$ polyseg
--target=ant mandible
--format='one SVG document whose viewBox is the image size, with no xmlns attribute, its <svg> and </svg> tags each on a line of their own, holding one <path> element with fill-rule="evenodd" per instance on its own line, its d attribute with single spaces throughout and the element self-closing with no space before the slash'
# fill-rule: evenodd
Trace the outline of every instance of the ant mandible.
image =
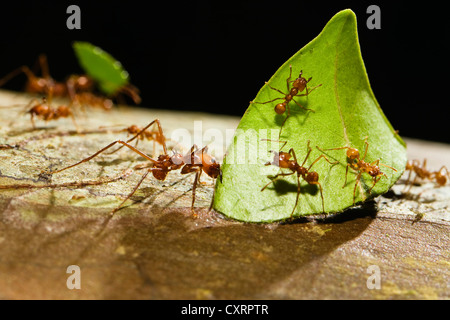
<svg viewBox="0 0 450 320">
<path fill-rule="evenodd" d="M 287 141 L 284 142 L 279 152 L 271 151 L 275 154 L 272 162 L 268 162 L 264 165 L 273 165 L 290 170 L 293 172 L 285 173 L 279 173 L 271 178 L 271 181 L 260 190 L 264 191 L 266 188 L 280 177 L 289 176 L 297 173 L 297 192 L 295 204 L 290 216 L 292 218 L 297 206 L 301 189 L 300 182 L 300 176 L 310 185 L 317 185 L 320 191 L 322 203 L 322 209 L 325 213 L 323 191 L 322 186 L 319 181 L 319 175 L 316 171 L 311 171 L 312 166 L 318 162 L 322 157 L 329 163 L 333 165 L 337 164 L 339 161 L 332 162 L 323 154 L 318 157 L 309 167 L 305 167 L 305 163 L 309 157 L 312 150 L 310 146 L 310 142 L 308 139 L 307 146 L 307 153 L 301 165 L 298 162 L 294 149 L 292 148 L 287 152 L 282 152 L 281 149 L 286 145 Z M 266 141 L 270 141 L 265 139 L 264 139 Z M 293 160 L 290 158 L 293 157 Z"/>
<path fill-rule="evenodd" d="M 266 81 L 265 83 L 269 88 L 278 92 L 282 94 L 285 97 L 279 97 L 269 101 L 263 102 L 256 102 L 252 101 L 249 103 L 262 104 L 266 104 L 274 102 L 278 100 L 285 100 L 282 102 L 277 104 L 274 109 L 276 113 L 280 115 L 284 114 L 287 109 L 287 115 L 282 124 L 280 130 L 280 135 L 281 137 L 281 132 L 285 123 L 290 116 L 290 110 L 289 103 L 293 101 L 301 108 L 307 111 L 316 112 L 313 110 L 305 107 L 298 103 L 293 97 L 298 97 L 307 96 L 314 90 L 322 85 L 322 83 L 308 90 L 307 84 L 311 81 L 312 77 L 307 80 L 303 77 L 302 78 L 303 71 L 301 70 L 298 77 L 294 80 L 290 80 L 292 75 L 292 65 L 289 65 L 290 71 L 289 77 L 286 79 L 287 89 L 288 94 L 280 90 L 271 86 Z M 307 93 L 299 94 L 305 90 Z M 292 88 L 290 85 L 292 82 Z"/>
<path fill-rule="evenodd" d="M 421 166 L 419 160 L 409 160 L 406 165 L 405 171 L 409 171 L 408 177 L 404 185 L 411 184 L 408 190 L 416 183 L 418 178 L 424 180 L 424 179 L 433 180 L 440 186 L 444 186 L 450 178 L 450 173 L 446 166 L 442 166 L 439 171 L 430 171 L 426 169 L 427 159 L 424 159 Z M 411 183 L 411 175 L 413 171 L 415 174 L 415 178 Z M 443 174 L 444 169 L 446 172 L 446 174 Z"/>
<path fill-rule="evenodd" d="M 381 172 L 379 166 L 383 166 L 391 169 L 397 171 L 396 169 L 387 165 L 380 163 L 380 160 L 378 159 L 370 163 L 365 161 L 369 145 L 367 135 L 364 140 L 365 148 L 364 156 L 360 159 L 360 153 L 358 149 L 350 147 L 342 147 L 326 149 L 317 148 L 322 151 L 337 150 L 347 149 L 346 153 L 348 162 L 346 167 L 346 171 L 344 184 L 342 188 L 346 186 L 347 182 L 348 170 L 349 167 L 358 172 L 353 192 L 353 205 L 355 204 L 356 194 L 356 189 L 358 184 L 360 184 L 361 177 L 363 173 L 367 173 L 372 177 L 373 181 L 373 185 L 369 190 L 369 195 L 376 184 L 380 180 L 382 176 L 387 177 L 385 173 Z"/>
</svg>

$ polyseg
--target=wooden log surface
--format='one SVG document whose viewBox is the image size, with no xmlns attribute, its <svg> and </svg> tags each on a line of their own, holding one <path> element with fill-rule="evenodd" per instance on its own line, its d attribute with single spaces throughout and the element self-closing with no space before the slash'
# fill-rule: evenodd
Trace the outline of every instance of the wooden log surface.
<svg viewBox="0 0 450 320">
<path fill-rule="evenodd" d="M 186 139 L 181 144 L 169 141 L 171 147 L 186 151 L 192 143 L 208 144 L 220 162 L 239 119 L 228 116 L 125 107 L 121 106 L 110 112 L 89 109 L 77 113 L 76 120 L 83 134 L 77 134 L 70 118 L 48 122 L 36 121 L 37 129 L 32 131 L 29 115 L 22 113 L 31 96 L 0 90 L 0 189 L 0 260 L 0 298 L 7 299 L 449 299 L 450 261 L 450 186 L 436 188 L 432 182 L 412 187 L 409 194 L 404 194 L 405 186 L 401 181 L 384 196 L 335 216 L 301 219 L 292 223 L 246 224 L 227 219 L 219 213 L 207 211 L 213 192 L 213 181 L 205 176 L 196 197 L 198 217 L 193 217 L 190 210 L 193 175 L 171 174 L 164 183 L 149 177 L 124 208 L 111 217 L 110 213 L 136 185 L 143 173 L 135 167 L 145 163 L 144 159 L 125 148 L 113 154 L 104 154 L 89 162 L 51 177 L 40 174 L 44 170 L 61 168 L 92 154 L 113 141 L 127 138 L 127 134 L 116 130 L 134 124 L 142 126 L 156 118 L 160 119 L 167 137 L 193 137 L 196 132 L 198 139 Z M 450 146 L 441 144 L 405 138 L 410 159 L 428 159 L 428 168 L 438 170 L 443 164 L 450 168 Z M 69 265 L 78 265 L 81 271 L 81 290 L 69 290 L 66 285 Z M 141 141 L 138 146 L 150 154 L 154 153 L 152 142 Z M 113 182 L 94 185 L 99 181 L 119 178 L 131 169 L 133 173 Z M 96 132 L 100 126 L 108 126 L 107 132 Z M 381 288 L 371 288 L 378 279 Z M 61 186 L 48 189 L 48 183 Z M 379 271 L 379 278 L 372 277 Z M 74 182 L 80 186 L 67 185 Z"/>
</svg>

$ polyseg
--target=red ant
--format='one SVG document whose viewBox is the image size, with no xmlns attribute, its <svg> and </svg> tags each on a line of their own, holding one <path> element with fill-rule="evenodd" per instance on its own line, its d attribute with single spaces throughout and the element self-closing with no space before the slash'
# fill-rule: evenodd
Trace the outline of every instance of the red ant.
<svg viewBox="0 0 450 320">
<path fill-rule="evenodd" d="M 137 147 L 139 140 L 153 140 L 153 156 L 156 152 L 156 142 L 163 146 L 166 145 L 167 138 L 162 133 L 162 129 L 159 121 L 156 122 L 154 121 L 144 129 L 136 125 L 132 125 L 126 128 L 114 131 L 115 132 L 127 132 L 127 136 L 134 135 L 134 137 L 126 142 L 128 143 L 136 139 L 135 147 Z M 151 131 L 147 130 L 152 124 L 156 124 L 158 126 L 158 130 L 154 131 L 154 130 Z M 116 152 L 124 147 L 124 144 L 118 148 L 110 153 L 111 154 Z M 103 129 L 108 128 L 103 126 L 99 129 Z"/>
<path fill-rule="evenodd" d="M 56 108 L 52 107 L 50 102 L 47 102 L 47 98 L 43 97 L 41 103 L 36 99 L 31 100 L 27 107 L 27 108 L 32 107 L 27 111 L 31 116 L 31 121 L 33 129 L 36 129 L 34 118 L 35 116 L 47 122 L 47 121 L 56 120 L 60 118 L 66 118 L 71 117 L 72 120 L 78 132 L 79 129 L 74 116 L 70 108 L 65 105 L 61 105 Z"/>
<path fill-rule="evenodd" d="M 303 71 L 300 71 L 298 78 L 294 80 L 290 80 L 292 75 L 292 65 L 290 65 L 290 72 L 289 76 L 286 80 L 287 88 L 287 94 L 278 89 L 271 86 L 266 81 L 265 84 L 271 89 L 280 93 L 285 97 L 280 97 L 269 101 L 263 102 L 257 102 L 251 101 L 250 103 L 262 104 L 266 104 L 274 102 L 278 100 L 284 100 L 284 101 L 276 105 L 274 109 L 276 113 L 280 115 L 285 113 L 287 108 L 287 115 L 283 122 L 281 126 L 280 133 L 285 123 L 290 116 L 290 111 L 289 102 L 293 101 L 301 108 L 307 111 L 315 112 L 313 109 L 306 108 L 298 103 L 293 97 L 298 97 L 307 96 L 315 89 L 321 86 L 322 84 L 317 85 L 311 89 L 308 89 L 307 84 L 311 81 L 312 77 L 307 80 L 303 77 L 302 78 Z M 305 90 L 307 90 L 305 94 L 299 94 Z M 290 83 L 293 83 L 291 88 Z"/>
<path fill-rule="evenodd" d="M 160 136 L 164 136 L 159 120 L 157 118 L 141 130 L 132 138 L 126 141 L 118 140 L 111 143 L 94 154 L 72 165 L 66 167 L 62 169 L 50 172 L 47 174 L 54 174 L 74 167 L 80 164 L 88 161 L 117 144 L 121 144 L 125 146 L 149 161 L 151 166 L 143 175 L 141 179 L 132 191 L 118 207 L 113 210 L 111 214 L 113 214 L 122 207 L 123 204 L 134 194 L 151 171 L 156 180 L 164 181 L 170 171 L 181 169 L 181 174 L 185 174 L 196 171 L 196 175 L 193 188 L 193 197 L 191 209 L 193 211 L 195 200 L 195 193 L 197 184 L 202 171 L 213 178 L 217 178 L 220 174 L 220 166 L 213 157 L 207 154 L 207 147 L 200 150 L 195 146 L 192 147 L 190 152 L 184 156 L 178 153 L 174 153 L 170 156 L 167 152 L 167 148 L 164 139 L 162 144 L 164 151 L 163 155 L 159 155 L 157 159 L 153 159 L 141 151 L 129 144 L 132 141 L 142 134 L 146 130 L 155 123 L 157 124 Z M 143 165 L 134 169 L 144 169 Z"/>
<path fill-rule="evenodd" d="M 49 95 L 51 90 L 52 95 L 60 97 L 70 97 L 72 104 L 77 104 L 81 106 L 88 105 L 108 110 L 112 108 L 113 104 L 113 100 L 96 95 L 92 92 L 94 88 L 94 83 L 93 79 L 86 75 L 70 75 L 65 82 L 56 82 L 50 75 L 46 56 L 43 53 L 38 59 L 42 73 L 42 77 L 37 76 L 26 66 L 22 66 L 14 70 L 0 80 L 0 87 L 13 78 L 23 72 L 27 77 L 25 90 L 30 93 L 36 93 Z M 129 84 L 119 89 L 115 94 L 116 97 L 123 93 L 131 97 L 134 103 L 139 104 L 141 101 L 138 88 Z"/>
<path fill-rule="evenodd" d="M 409 171 L 408 177 L 404 185 L 410 184 L 410 188 L 408 190 L 416 183 L 418 178 L 424 180 L 424 179 L 433 180 L 440 186 L 444 186 L 450 178 L 450 173 L 446 166 L 442 166 L 439 171 L 429 171 L 426 167 L 427 160 L 425 158 L 421 166 L 419 160 L 413 160 L 408 161 L 404 171 Z M 411 175 L 413 171 L 416 174 L 414 179 L 411 183 Z M 444 169 L 446 172 L 446 174 L 443 174 Z"/>
<path fill-rule="evenodd" d="M 65 83 L 55 81 L 50 75 L 49 72 L 47 60 L 45 55 L 40 55 L 38 59 L 42 74 L 42 78 L 37 76 L 26 66 L 22 66 L 14 70 L 0 80 L 0 87 L 4 85 L 7 82 L 21 73 L 24 73 L 27 77 L 27 81 L 25 86 L 25 90 L 30 93 L 37 93 L 41 94 L 48 95 L 51 89 L 54 96 L 67 96 L 68 92 L 67 87 Z"/>
<path fill-rule="evenodd" d="M 301 166 L 298 162 L 294 149 L 292 148 L 287 152 L 278 152 L 272 151 L 274 154 L 273 162 L 268 162 L 264 165 L 273 165 L 293 171 L 289 173 L 280 173 L 272 177 L 270 182 L 263 187 L 260 191 L 264 191 L 266 188 L 280 177 L 289 176 L 297 173 L 297 195 L 295 204 L 290 216 L 292 218 L 297 206 L 301 189 L 300 182 L 300 176 L 310 185 L 318 185 L 321 195 L 323 212 L 325 212 L 324 205 L 323 189 L 319 181 L 319 174 L 314 171 L 310 171 L 313 165 L 317 163 L 322 157 L 329 163 L 333 165 L 337 164 L 339 161 L 331 162 L 325 155 L 321 155 L 308 167 L 303 167 L 309 157 L 312 150 L 310 146 L 310 142 L 308 139 L 307 146 L 308 151 Z M 287 141 L 286 140 L 280 149 L 281 150 L 286 145 Z M 293 157 L 293 160 L 290 158 Z"/>
<path fill-rule="evenodd" d="M 346 186 L 347 182 L 348 170 L 349 167 L 358 172 L 353 192 L 353 205 L 355 204 L 356 194 L 356 188 L 358 184 L 360 184 L 361 177 L 363 173 L 367 173 L 372 177 L 373 181 L 373 185 L 369 190 L 369 195 L 376 184 L 380 180 L 382 176 L 387 177 L 385 173 L 381 172 L 379 166 L 383 166 L 391 169 L 397 171 L 395 168 L 386 165 L 381 163 L 379 159 L 374 161 L 371 163 L 364 162 L 366 157 L 369 144 L 367 141 L 368 137 L 365 137 L 364 141 L 365 145 L 365 149 L 364 156 L 360 159 L 360 154 L 358 149 L 350 147 L 342 147 L 327 149 L 322 149 L 318 147 L 317 148 L 322 151 L 336 150 L 347 149 L 347 153 L 346 153 L 348 161 L 346 168 L 345 180 L 342 189 Z"/>
</svg>

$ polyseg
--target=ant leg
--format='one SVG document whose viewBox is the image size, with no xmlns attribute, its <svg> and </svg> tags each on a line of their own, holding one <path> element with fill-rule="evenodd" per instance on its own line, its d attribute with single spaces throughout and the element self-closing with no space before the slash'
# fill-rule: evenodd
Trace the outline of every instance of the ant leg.
<svg viewBox="0 0 450 320">
<path fill-rule="evenodd" d="M 136 139 L 142 134 L 150 127 L 155 123 L 157 124 L 159 133 L 161 137 L 165 137 L 164 136 L 161 125 L 159 119 L 156 119 L 154 120 L 142 129 L 130 139 L 125 142 L 129 143 Z M 165 142 L 165 138 L 164 138 L 159 141 L 162 145 L 163 146 L 164 154 L 167 154 L 167 148 Z M 119 148 L 112 152 L 110 153 L 114 153 L 124 147 L 122 146 L 119 147 Z"/>
<path fill-rule="evenodd" d="M 369 195 L 372 191 L 372 190 L 376 184 L 381 178 L 381 177 L 378 178 L 376 177 L 375 176 L 373 180 L 374 182 L 372 186 L 369 190 Z M 384 176 L 386 176 L 385 174 Z"/>
<path fill-rule="evenodd" d="M 131 193 L 122 201 L 120 205 L 113 210 L 110 214 L 111 216 L 122 207 L 125 202 L 132 197 L 132 196 L 137 190 L 143 182 L 147 176 L 153 168 L 148 170 L 144 174 L 141 179 L 138 183 L 133 189 Z"/>
<path fill-rule="evenodd" d="M 280 149 L 278 150 L 280 151 L 282 150 L 285 145 L 286 145 L 288 141 L 277 140 L 265 139 L 261 139 L 261 141 L 267 141 L 276 142 L 280 142 L 278 143 L 284 142 Z"/>
<path fill-rule="evenodd" d="M 290 108 L 288 103 L 287 105 L 287 113 L 286 117 L 282 123 L 280 128 L 279 135 L 279 139 L 281 136 L 284 125 L 289 117 L 290 117 Z"/>
<path fill-rule="evenodd" d="M 29 113 L 31 114 L 31 118 L 30 118 L 33 130 L 37 129 L 36 128 L 34 118 L 34 114 L 33 113 Z"/>
<path fill-rule="evenodd" d="M 304 160 L 301 166 L 303 167 L 309 157 L 312 150 L 312 148 L 310 146 L 310 140 L 308 140 L 307 143 L 307 148 L 308 150 Z"/>
<path fill-rule="evenodd" d="M 427 160 L 428 159 L 424 158 L 422 166 L 422 169 L 426 170 L 425 169 L 427 164 Z M 419 164 L 420 166 L 420 163 Z"/>
<path fill-rule="evenodd" d="M 349 162 L 348 164 L 347 162 L 346 171 L 344 184 L 342 188 L 346 188 L 345 187 L 347 183 L 348 169 L 350 166 Z"/>
<path fill-rule="evenodd" d="M 80 133 L 81 131 L 78 125 L 72 112 L 69 113 L 71 114 L 69 114 L 76 129 L 77 133 Z"/>
<path fill-rule="evenodd" d="M 274 102 L 278 100 L 284 100 L 284 98 L 280 97 L 278 98 L 276 98 L 272 100 L 264 102 L 256 102 L 252 101 L 249 103 L 254 104 L 266 104 Z"/>
<path fill-rule="evenodd" d="M 193 186 L 192 195 L 192 200 L 191 209 L 194 213 L 195 198 L 196 194 L 196 190 L 199 180 L 200 182 L 200 177 L 202 173 L 203 172 L 201 167 L 197 167 L 196 173 Z"/>
<path fill-rule="evenodd" d="M 326 156 L 322 154 L 323 155 L 321 155 L 308 167 L 308 171 L 310 170 L 312 166 L 322 158 L 324 158 L 329 164 L 334 165 L 339 163 L 339 161 L 331 162 Z"/>
<path fill-rule="evenodd" d="M 292 155 L 294 159 L 295 162 L 298 162 L 297 159 L 295 152 L 293 148 L 291 148 L 288 153 Z"/>
<path fill-rule="evenodd" d="M 38 56 L 39 64 L 43 78 L 47 79 L 51 79 L 49 71 L 49 68 L 47 58 L 45 54 L 42 54 Z"/>
<path fill-rule="evenodd" d="M 297 174 L 297 190 L 296 201 L 293 209 L 291 213 L 290 218 L 291 220 L 293 217 L 293 215 L 298 204 L 299 197 L 301 190 L 300 180 L 300 176 L 301 175 Z"/>
<path fill-rule="evenodd" d="M 350 147 L 343 147 L 333 148 L 327 149 L 323 149 L 317 146 L 316 146 L 319 150 L 323 151 L 338 150 L 346 149 L 350 149 Z"/>
<path fill-rule="evenodd" d="M 303 94 L 306 96 L 310 94 L 313 90 L 317 89 L 317 88 L 322 86 L 322 84 L 320 84 L 310 89 L 308 88 L 306 88 L 306 94 Z M 311 78 L 307 81 L 309 82 L 311 79 Z"/>
<path fill-rule="evenodd" d="M 441 173 L 444 169 L 446 171 L 446 175 L 448 175 L 449 177 L 450 173 L 446 166 L 442 166 L 439 171 L 436 172 Z"/>
<path fill-rule="evenodd" d="M 285 96 L 286 96 L 286 93 L 285 93 L 278 89 L 273 87 L 272 86 L 267 83 L 269 82 L 265 82 L 265 83 L 269 88 L 278 92 Z M 282 99 L 284 99 L 283 97 Z"/>
<path fill-rule="evenodd" d="M 161 141 L 159 141 L 162 145 L 163 146 L 164 154 L 167 154 L 167 149 L 165 141 L 165 137 L 163 133 L 162 127 L 160 122 L 159 119 L 156 119 L 154 120 L 142 129 L 133 137 L 127 141 L 127 143 L 131 142 L 142 134 L 151 126 L 155 123 L 157 125 L 160 137 L 161 137 Z"/>
<path fill-rule="evenodd" d="M 199 165 L 194 165 L 196 164 L 192 165 L 186 165 L 182 168 L 181 173 L 182 174 L 186 174 L 194 172 L 196 173 L 193 185 L 192 193 L 192 197 L 191 210 L 194 216 L 196 216 L 194 209 L 195 201 L 196 189 L 201 175 L 203 171 L 202 172 L 202 167 Z M 193 150 L 195 145 L 190 149 Z"/>
<path fill-rule="evenodd" d="M 408 176 L 405 182 L 405 186 L 404 191 L 406 190 L 411 181 L 411 177 L 413 170 L 414 169 L 410 169 L 409 172 Z"/>
<path fill-rule="evenodd" d="M 390 166 L 386 165 L 382 163 L 379 163 L 379 160 L 376 161 L 378 166 L 382 166 L 393 170 L 396 172 L 398 171 L 394 168 Z"/>
<path fill-rule="evenodd" d="M 208 213 L 211 211 L 214 203 L 215 191 L 215 187 L 213 189 L 213 193 L 212 198 L 208 211 Z M 214 179 L 214 183 L 215 181 L 216 183 L 216 179 Z M 212 185 L 215 186 L 215 184 L 215 183 Z"/>
<path fill-rule="evenodd" d="M 2 86 L 10 80 L 12 79 L 21 73 L 24 73 L 27 77 L 29 82 L 30 81 L 33 79 L 36 79 L 36 77 L 32 71 L 26 66 L 22 66 L 14 70 L 2 78 L 0 80 L 0 87 Z"/>
<path fill-rule="evenodd" d="M 357 176 L 353 192 L 353 205 L 355 204 L 356 194 L 356 190 L 357 186 L 360 182 L 360 179 L 362 174 L 363 173 L 359 172 L 358 176 Z M 347 168 L 348 170 L 348 167 Z"/>
<path fill-rule="evenodd" d="M 89 157 L 82 160 L 74 164 L 59 170 L 48 172 L 50 174 L 58 173 L 67 169 L 72 168 L 78 165 L 88 161 L 92 159 L 101 153 L 105 151 L 118 143 L 122 144 L 146 159 L 154 163 L 158 163 L 156 162 L 158 161 L 151 158 L 142 152 L 130 145 L 126 142 L 119 140 L 117 140 L 108 145 L 94 154 Z"/>
<path fill-rule="evenodd" d="M 289 65 L 290 71 L 289 77 L 286 79 L 287 85 L 287 92 L 291 91 L 290 90 L 290 86 L 289 83 L 292 81 L 290 81 L 292 74 L 292 66 L 291 64 Z"/>
<path fill-rule="evenodd" d="M 139 94 L 140 94 L 140 92 L 138 88 L 130 84 L 128 84 L 120 88 L 116 95 L 120 94 L 120 93 L 124 94 L 128 96 L 132 99 L 135 104 L 140 104 L 142 100 Z"/>
<path fill-rule="evenodd" d="M 198 216 L 197 215 L 195 212 L 194 208 L 195 202 L 196 190 L 199 179 L 202 172 L 202 168 L 200 167 L 191 167 L 189 171 L 183 174 L 193 172 L 197 173 L 195 175 L 192 192 L 192 196 L 191 211 L 194 217 Z"/>
<path fill-rule="evenodd" d="M 367 154 L 368 149 L 369 145 L 368 140 L 367 142 L 368 136 L 366 136 L 364 140 L 365 148 L 365 150 L 364 155 L 361 160 L 363 160 L 364 161 Z"/>
<path fill-rule="evenodd" d="M 323 213 L 325 213 L 324 207 L 324 203 L 323 190 L 321 185 L 320 182 L 316 181 L 317 182 L 311 182 L 310 184 L 318 185 L 319 187 L 319 189 L 321 196 L 322 203 Z"/>
</svg>

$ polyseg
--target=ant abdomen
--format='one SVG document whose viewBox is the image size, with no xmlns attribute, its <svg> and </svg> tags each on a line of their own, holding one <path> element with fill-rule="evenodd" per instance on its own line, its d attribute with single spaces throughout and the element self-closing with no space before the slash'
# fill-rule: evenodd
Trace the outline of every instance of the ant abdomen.
<svg viewBox="0 0 450 320">
<path fill-rule="evenodd" d="M 280 115 L 285 113 L 286 109 L 286 103 L 280 103 L 276 105 L 274 109 L 276 113 Z"/>
<path fill-rule="evenodd" d="M 309 184 L 310 182 L 310 184 L 314 182 L 314 183 L 318 182 L 319 178 L 319 174 L 317 172 L 313 171 L 312 172 L 308 172 L 306 176 L 306 179 L 305 179 Z"/>
</svg>

